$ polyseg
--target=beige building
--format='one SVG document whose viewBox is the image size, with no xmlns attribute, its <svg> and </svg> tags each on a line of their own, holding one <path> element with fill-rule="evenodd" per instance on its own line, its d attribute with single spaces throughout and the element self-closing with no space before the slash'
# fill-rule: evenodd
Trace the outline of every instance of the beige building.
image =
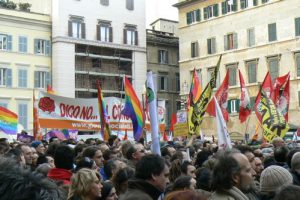
<svg viewBox="0 0 300 200">
<path fill-rule="evenodd" d="M 32 132 L 33 124 L 33 91 L 35 91 L 37 96 L 38 91 L 43 90 L 51 83 L 51 19 L 49 13 L 47 14 L 47 9 L 40 12 L 38 5 L 45 8 L 49 6 L 49 0 L 45 1 L 37 1 L 37 6 L 29 7 L 18 4 L 25 1 L 13 1 L 17 4 L 13 4 L 11 0 L 9 5 L 2 1 L 0 9 L 0 105 L 6 107 L 17 114 L 19 118 L 19 123 L 23 126 L 26 131 Z M 26 1 L 32 3 L 33 1 Z"/>
<path fill-rule="evenodd" d="M 248 122 L 241 124 L 238 119 L 238 113 L 240 94 L 240 85 L 238 75 L 238 69 L 240 69 L 243 75 L 252 100 L 252 104 L 258 92 L 259 86 L 267 72 L 269 70 L 273 79 L 289 72 L 291 73 L 290 94 L 289 122 L 296 125 L 300 125 L 298 118 L 300 114 L 299 110 L 300 104 L 300 44 L 299 40 L 300 32 L 300 14 L 299 12 L 300 4 L 299 0 L 184 0 L 174 5 L 179 11 L 179 30 L 178 34 L 179 38 L 180 56 L 180 81 L 182 85 L 191 81 L 191 72 L 195 66 L 198 71 L 200 80 L 204 88 L 210 78 L 211 72 L 217 62 L 219 56 L 223 53 L 218 83 L 223 80 L 227 69 L 230 71 L 230 81 L 228 107 L 230 115 L 230 119 L 227 125 L 230 133 L 235 133 L 243 138 L 245 133 L 253 134 L 257 120 L 253 111 Z M 202 126 L 204 134 L 209 135 L 214 134 L 216 129 L 214 118 L 207 116 L 203 122 Z M 181 90 L 181 97 L 186 98 L 189 90 Z"/>
<path fill-rule="evenodd" d="M 179 74 L 179 70 L 178 59 L 179 53 L 178 39 L 175 35 L 177 28 L 178 22 L 160 18 L 152 23 L 151 22 L 152 30 L 147 30 L 147 70 L 151 70 L 156 78 L 157 90 L 157 94 L 158 100 L 165 100 L 165 109 L 166 128 L 169 128 L 170 119 L 172 113 L 176 113 L 176 111 L 180 109 L 180 98 L 179 93 L 180 89 Z"/>
</svg>

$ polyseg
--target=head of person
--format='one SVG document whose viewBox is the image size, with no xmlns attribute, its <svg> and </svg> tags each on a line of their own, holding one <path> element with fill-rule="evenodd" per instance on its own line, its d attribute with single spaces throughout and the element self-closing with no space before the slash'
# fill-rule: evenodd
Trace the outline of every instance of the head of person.
<svg viewBox="0 0 300 200">
<path fill-rule="evenodd" d="M 255 160 L 254 162 L 255 156 L 252 149 L 247 145 L 240 145 L 236 147 L 241 153 L 245 155 L 250 163 L 251 166 L 254 170 L 255 166 Z"/>
<path fill-rule="evenodd" d="M 97 172 L 98 170 L 99 169 L 94 160 L 93 160 L 88 157 L 81 157 L 80 159 L 76 161 L 76 165 L 75 172 L 76 172 L 83 168 L 86 168 L 94 170 Z"/>
<path fill-rule="evenodd" d="M 226 152 L 220 156 L 213 170 L 212 184 L 213 190 L 219 191 L 220 190 L 228 190 L 232 188 L 232 187 L 236 187 L 242 191 L 246 191 L 249 190 L 253 182 L 253 177 L 255 174 L 254 170 L 253 170 L 247 157 L 243 154 L 238 152 L 233 151 L 231 152 Z"/>
<path fill-rule="evenodd" d="M 197 180 L 196 188 L 199 189 L 205 190 L 207 191 L 211 191 L 212 171 L 204 167 L 201 168 L 198 168 L 196 171 L 196 182 Z"/>
<path fill-rule="evenodd" d="M 133 145 L 127 150 L 126 154 L 126 158 L 129 160 L 133 160 L 138 161 L 144 156 L 145 156 L 145 149 L 143 145 L 139 143 Z"/>
<path fill-rule="evenodd" d="M 212 154 L 211 151 L 207 149 L 203 149 L 202 151 L 198 152 L 196 158 L 195 165 L 197 168 L 202 166 L 203 163 L 207 160 L 208 160 L 209 156 L 213 155 Z"/>
<path fill-rule="evenodd" d="M 291 170 L 294 172 L 298 172 L 296 173 L 300 174 L 300 152 L 298 152 L 294 154 L 291 160 Z"/>
<path fill-rule="evenodd" d="M 118 195 L 122 194 L 126 192 L 128 187 L 128 180 L 133 177 L 134 177 L 134 172 L 135 172 L 133 168 L 129 167 L 125 167 L 117 171 L 114 175 L 112 179 L 112 181 L 116 189 L 116 191 Z"/>
<path fill-rule="evenodd" d="M 300 148 L 298 147 L 296 148 L 295 148 L 289 151 L 287 158 L 287 164 L 290 169 L 291 169 L 291 162 L 292 158 L 295 153 L 300 152 Z"/>
<path fill-rule="evenodd" d="M 76 197 L 82 199 L 95 199 L 95 200 L 101 197 L 101 192 L 102 186 L 100 176 L 98 173 L 93 170 L 85 168 L 82 168 L 72 176 L 71 181 L 71 186 L 70 184 L 68 199 L 70 199 Z"/>
<path fill-rule="evenodd" d="M 104 164 L 104 171 L 108 179 L 111 179 L 118 170 L 127 166 L 126 165 L 124 162 L 117 158 L 110 160 Z"/>
<path fill-rule="evenodd" d="M 86 148 L 83 151 L 82 156 L 84 157 L 88 157 L 94 160 L 99 168 L 100 167 L 103 165 L 104 158 L 103 160 L 103 155 L 99 147 L 95 146 L 90 146 Z"/>
<path fill-rule="evenodd" d="M 44 144 L 40 141 L 34 141 L 31 143 L 31 147 L 35 148 L 36 152 L 39 154 L 45 154 L 45 148 Z"/>
<path fill-rule="evenodd" d="M 39 166 L 41 164 L 45 163 L 49 164 L 50 168 L 55 168 L 54 159 L 52 156 L 46 155 L 40 155 L 37 160 L 37 166 Z"/>
<path fill-rule="evenodd" d="M 153 185 L 159 190 L 162 192 L 165 190 L 166 186 L 169 182 L 169 169 L 165 162 L 165 160 L 161 157 L 157 155 L 150 154 L 145 156 L 139 161 L 138 162 L 136 166 L 136 170 L 135 174 L 136 178 L 142 179 L 148 182 Z"/>
<path fill-rule="evenodd" d="M 285 184 L 292 184 L 293 178 L 289 171 L 286 169 L 280 166 L 272 165 L 263 170 L 261 174 L 260 181 L 260 191 L 263 197 L 264 196 L 265 196 L 269 198 L 273 198 L 275 196 L 275 192 L 282 186 Z"/>
<path fill-rule="evenodd" d="M 7 153 L 6 151 L 5 157 L 12 158 L 16 160 L 19 165 L 23 167 L 27 165 L 26 164 L 25 158 L 23 152 L 19 149 L 10 149 Z"/>
<path fill-rule="evenodd" d="M 260 177 L 262 170 L 263 172 L 264 167 L 261 159 L 257 157 L 255 157 L 254 161 L 255 159 L 255 166 L 254 171 L 256 172 L 256 176 L 259 177 Z"/>
<path fill-rule="evenodd" d="M 208 198 L 208 197 L 203 195 L 200 193 L 193 190 L 179 190 L 181 191 L 177 191 L 171 192 L 165 196 L 164 200 L 207 200 Z"/>
<path fill-rule="evenodd" d="M 274 154 L 274 158 L 276 162 L 283 163 L 287 161 L 287 157 L 289 152 L 289 149 L 285 146 L 280 146 L 276 148 L 275 147 Z"/>
<path fill-rule="evenodd" d="M 116 190 L 111 182 L 103 182 L 102 185 L 103 187 L 101 191 L 101 196 L 100 200 L 117 200 L 118 198 L 118 194 L 117 196 Z"/>
<path fill-rule="evenodd" d="M 19 144 L 16 148 L 21 150 L 23 154 L 25 159 L 26 165 L 32 165 L 33 159 L 32 151 L 30 147 L 28 145 L 22 144 L 20 146 Z"/>
<path fill-rule="evenodd" d="M 74 150 L 70 147 L 67 145 L 63 144 L 59 144 L 56 148 L 56 150 L 54 154 L 54 163 L 56 167 L 57 168 L 69 170 L 73 169 L 74 159 Z"/>
<path fill-rule="evenodd" d="M 196 169 L 192 164 L 192 163 L 188 161 L 184 161 L 181 165 L 181 173 L 184 175 L 191 176 L 192 178 L 196 178 L 196 174 L 195 173 Z"/>
<path fill-rule="evenodd" d="M 298 200 L 300 195 L 300 186 L 299 186 L 292 184 L 288 184 L 283 186 L 282 186 L 275 196 L 274 200 Z"/>
<path fill-rule="evenodd" d="M 276 150 L 277 147 L 285 146 L 285 144 L 284 140 L 280 137 L 276 137 L 272 140 L 272 144 Z"/>
<path fill-rule="evenodd" d="M 87 140 L 86 138 L 85 144 L 90 145 L 96 145 L 96 142 L 94 138 L 88 138 Z"/>
<path fill-rule="evenodd" d="M 177 178 L 173 184 L 173 186 L 172 191 L 181 190 L 194 190 L 196 187 L 196 180 L 190 176 L 181 176 Z"/>
</svg>

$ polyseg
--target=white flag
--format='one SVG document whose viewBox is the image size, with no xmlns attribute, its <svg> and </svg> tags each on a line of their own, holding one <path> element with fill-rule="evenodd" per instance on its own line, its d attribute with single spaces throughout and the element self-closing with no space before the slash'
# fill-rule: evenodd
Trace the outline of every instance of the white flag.
<svg viewBox="0 0 300 200">
<path fill-rule="evenodd" d="M 231 141 L 227 128 L 226 124 L 221 111 L 219 104 L 218 104 L 216 99 L 214 95 L 216 114 L 217 129 L 218 137 L 218 145 L 219 149 L 230 149 L 232 148 Z"/>
<path fill-rule="evenodd" d="M 147 99 L 149 106 L 149 110 L 151 127 L 152 147 L 152 152 L 156 154 L 161 155 L 160 149 L 159 136 L 158 131 L 159 133 L 158 122 L 157 103 L 156 90 L 155 92 L 152 74 L 152 71 L 148 71 L 150 72 L 147 72 Z"/>
</svg>

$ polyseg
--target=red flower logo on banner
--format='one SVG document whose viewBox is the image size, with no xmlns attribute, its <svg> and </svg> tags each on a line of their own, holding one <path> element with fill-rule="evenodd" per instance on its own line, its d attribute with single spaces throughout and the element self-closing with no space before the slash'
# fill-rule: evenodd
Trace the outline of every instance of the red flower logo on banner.
<svg viewBox="0 0 300 200">
<path fill-rule="evenodd" d="M 38 105 L 41 110 L 45 112 L 48 111 L 50 113 L 54 111 L 55 109 L 55 105 L 54 100 L 49 97 L 45 97 L 41 98 Z"/>
</svg>

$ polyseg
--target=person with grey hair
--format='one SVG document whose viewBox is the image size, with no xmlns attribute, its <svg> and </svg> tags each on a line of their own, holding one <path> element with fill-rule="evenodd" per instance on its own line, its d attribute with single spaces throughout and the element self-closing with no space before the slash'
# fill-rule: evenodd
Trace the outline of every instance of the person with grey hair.
<svg viewBox="0 0 300 200">
<path fill-rule="evenodd" d="M 291 161 L 291 173 L 293 177 L 293 184 L 296 185 L 300 186 L 300 152 L 298 152 L 294 154 Z"/>
</svg>

